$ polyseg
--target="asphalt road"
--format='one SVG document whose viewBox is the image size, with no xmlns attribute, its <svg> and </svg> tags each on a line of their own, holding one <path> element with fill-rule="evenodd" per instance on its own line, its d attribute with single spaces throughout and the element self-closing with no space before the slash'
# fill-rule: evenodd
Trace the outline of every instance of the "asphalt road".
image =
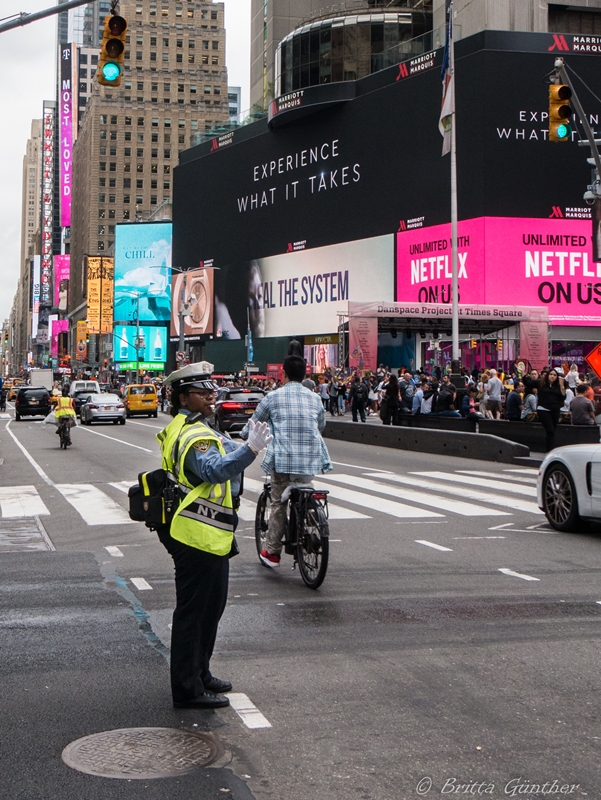
<svg viewBox="0 0 601 800">
<path fill-rule="evenodd" d="M 76 429 L 70 451 L 59 451 L 58 437 L 37 422 L 0 419 L 0 594 L 3 745 L 0 751 L 1 797 L 34 800 L 82 798 L 235 798 L 239 800 L 408 800 L 422 796 L 601 797 L 598 753 L 600 740 L 601 527 L 567 535 L 551 531 L 534 505 L 535 471 L 491 462 L 459 460 L 328 441 L 335 471 L 318 482 L 331 490 L 331 558 L 327 579 L 317 592 L 307 589 L 287 556 L 279 570 L 267 570 L 256 561 L 252 516 L 263 473 L 256 462 L 248 471 L 238 537 L 242 554 L 231 562 L 230 596 L 212 665 L 215 675 L 233 680 L 238 705 L 257 708 L 252 713 L 175 711 L 170 706 L 167 657 L 174 596 L 171 560 L 151 531 L 127 520 L 125 487 L 142 471 L 160 466 L 154 435 L 169 418 L 129 420 L 127 425 Z M 227 752 L 218 765 L 177 778 L 126 781 L 84 775 L 61 762 L 62 748 L 85 735 L 130 727 L 164 727 L 213 733 Z M 251 728 L 252 719 L 270 727 Z"/>
</svg>

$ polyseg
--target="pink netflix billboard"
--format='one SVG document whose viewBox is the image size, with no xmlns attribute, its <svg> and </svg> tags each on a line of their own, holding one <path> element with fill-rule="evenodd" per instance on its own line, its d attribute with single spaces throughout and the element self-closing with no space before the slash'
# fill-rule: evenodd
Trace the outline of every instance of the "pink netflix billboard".
<svg viewBox="0 0 601 800">
<path fill-rule="evenodd" d="M 458 222 L 458 283 L 460 304 L 479 304 L 538 306 L 548 308 L 550 325 L 597 325 L 601 323 L 601 264 L 592 260 L 591 220 L 483 217 Z M 397 234 L 397 301 L 428 303 L 450 303 L 452 282 L 451 247 L 451 224 L 446 224 L 403 232 Z"/>
</svg>

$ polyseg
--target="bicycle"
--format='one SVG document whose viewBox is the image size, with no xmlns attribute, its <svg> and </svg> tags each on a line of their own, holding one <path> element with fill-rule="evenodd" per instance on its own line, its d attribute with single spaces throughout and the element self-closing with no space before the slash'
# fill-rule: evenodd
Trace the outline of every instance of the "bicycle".
<svg viewBox="0 0 601 800">
<path fill-rule="evenodd" d="M 67 418 L 63 421 L 59 422 L 58 428 L 59 432 L 59 436 L 60 448 L 66 450 L 72 443 L 70 433 L 71 424 L 70 419 Z"/>
<path fill-rule="evenodd" d="M 298 565 L 302 579 L 309 588 L 316 589 L 322 584 L 326 574 L 329 557 L 329 531 L 327 499 L 328 491 L 319 491 L 311 487 L 292 487 L 288 498 L 287 517 L 284 537 L 282 541 L 284 552 L 294 556 L 293 570 Z M 258 556 L 266 546 L 267 534 L 269 523 L 271 500 L 271 484 L 267 481 L 257 503 L 255 522 L 255 539 Z"/>
</svg>

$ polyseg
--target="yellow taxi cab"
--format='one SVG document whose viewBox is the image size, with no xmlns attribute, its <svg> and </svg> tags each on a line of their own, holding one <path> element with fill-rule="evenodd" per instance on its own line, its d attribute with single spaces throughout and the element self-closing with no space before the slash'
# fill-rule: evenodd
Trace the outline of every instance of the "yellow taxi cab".
<svg viewBox="0 0 601 800">
<path fill-rule="evenodd" d="M 158 406 L 157 393 L 154 385 L 150 384 L 133 384 L 126 387 L 125 391 L 124 402 L 126 410 L 126 415 L 128 418 L 137 414 L 142 414 L 154 417 L 158 417 Z"/>
<path fill-rule="evenodd" d="M 10 401 L 16 399 L 19 389 L 25 384 L 24 380 L 20 379 L 16 379 L 10 386 L 8 390 L 8 400 Z"/>
</svg>

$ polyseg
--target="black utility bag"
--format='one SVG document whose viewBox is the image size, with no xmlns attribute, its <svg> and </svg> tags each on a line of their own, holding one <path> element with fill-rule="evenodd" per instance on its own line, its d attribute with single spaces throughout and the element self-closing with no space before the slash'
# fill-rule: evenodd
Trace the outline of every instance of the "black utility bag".
<svg viewBox="0 0 601 800">
<path fill-rule="evenodd" d="M 156 530 L 161 527 L 170 525 L 179 504 L 179 492 L 178 485 L 170 474 L 165 469 L 157 469 L 153 471 L 139 473 L 137 485 L 131 486 L 128 492 L 129 504 L 129 515 L 132 520 L 143 522 L 151 530 Z"/>
</svg>

